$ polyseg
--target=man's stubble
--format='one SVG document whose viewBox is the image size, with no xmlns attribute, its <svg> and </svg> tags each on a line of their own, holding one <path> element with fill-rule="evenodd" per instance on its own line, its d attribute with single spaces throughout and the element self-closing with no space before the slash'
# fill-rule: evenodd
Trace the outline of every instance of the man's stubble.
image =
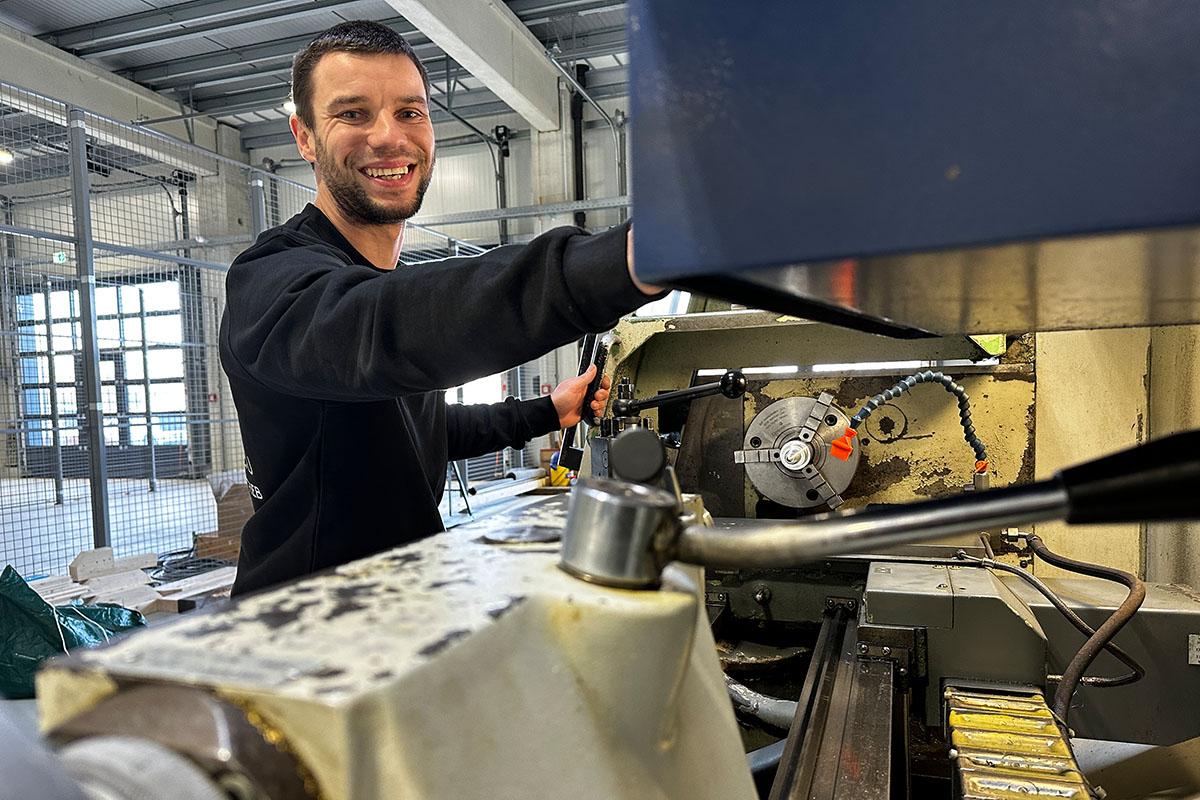
<svg viewBox="0 0 1200 800">
<path fill-rule="evenodd" d="M 385 206 L 373 200 L 358 182 L 354 174 L 335 162 L 328 152 L 320 136 L 314 136 L 316 163 L 322 179 L 339 208 L 348 219 L 367 225 L 387 225 L 399 223 L 410 218 L 418 213 L 432 177 L 434 162 L 432 158 L 427 162 L 417 161 L 416 168 L 424 172 L 419 176 L 416 194 L 409 203 L 399 206 Z"/>
</svg>

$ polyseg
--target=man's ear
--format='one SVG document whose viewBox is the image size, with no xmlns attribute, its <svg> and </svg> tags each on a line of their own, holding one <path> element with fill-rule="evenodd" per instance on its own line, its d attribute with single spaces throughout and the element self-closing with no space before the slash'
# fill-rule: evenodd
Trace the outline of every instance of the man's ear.
<svg viewBox="0 0 1200 800">
<path fill-rule="evenodd" d="M 314 136 L 298 115 L 293 113 L 288 120 L 301 157 L 312 163 L 316 163 Z"/>
</svg>

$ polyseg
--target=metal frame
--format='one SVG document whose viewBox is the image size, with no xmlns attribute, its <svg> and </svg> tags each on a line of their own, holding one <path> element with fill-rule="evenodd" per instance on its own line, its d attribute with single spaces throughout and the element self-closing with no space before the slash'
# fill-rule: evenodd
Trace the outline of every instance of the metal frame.
<svg viewBox="0 0 1200 800">
<path fill-rule="evenodd" d="M 893 796 L 893 730 L 895 693 L 892 660 L 859 659 L 853 601 L 834 601 L 824 620 L 805 681 L 769 800 L 843 800 L 886 800 Z"/>
<path fill-rule="evenodd" d="M 103 490 L 91 492 L 93 539 L 96 548 L 109 546 L 112 542 L 109 522 L 107 484 L 108 474 L 103 435 L 103 416 L 100 395 L 99 353 L 95 301 L 95 272 L 90 202 L 88 190 L 88 153 L 84 111 L 74 106 L 68 108 L 71 160 L 72 199 L 74 216 L 76 261 L 79 284 L 85 396 L 86 435 L 89 460 L 89 472 L 97 478 Z"/>
</svg>

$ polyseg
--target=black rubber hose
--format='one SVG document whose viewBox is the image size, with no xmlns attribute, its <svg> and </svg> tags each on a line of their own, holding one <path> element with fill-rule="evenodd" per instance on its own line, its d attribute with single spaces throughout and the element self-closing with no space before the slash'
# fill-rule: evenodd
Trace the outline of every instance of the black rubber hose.
<svg viewBox="0 0 1200 800">
<path fill-rule="evenodd" d="M 1067 666 L 1054 696 L 1052 710 L 1066 727 L 1071 699 L 1084 673 L 1098 655 L 1132 617 L 1145 599 L 1145 587 L 1142 581 L 1132 574 L 1116 569 L 1074 560 L 1054 553 L 1048 549 L 1038 535 L 1029 534 L 1026 539 L 1033 552 L 1045 562 L 1066 570 L 1123 584 L 1129 589 L 1128 595 L 1117 609 L 1083 645 Z"/>
<path fill-rule="evenodd" d="M 958 384 L 950 377 L 941 373 L 927 370 L 907 377 L 889 389 L 871 399 L 860 411 L 851 418 L 850 427 L 856 430 L 875 409 L 918 384 L 928 382 L 941 384 L 945 389 L 956 396 L 965 440 L 972 448 L 978 462 L 987 462 L 986 448 L 977 436 L 971 420 L 969 397 L 963 387 Z"/>
<path fill-rule="evenodd" d="M 1089 638 L 1097 632 L 1081 618 L 1055 593 L 1039 579 L 1031 573 L 1018 567 L 989 558 L 985 559 L 976 558 L 959 549 L 956 558 L 988 568 L 1005 571 L 1022 579 L 1046 598 L 1075 628 Z M 1113 677 L 1083 677 L 1079 681 L 1086 685 L 1107 688 L 1130 684 L 1140 680 L 1145 674 L 1144 668 L 1130 655 L 1114 643 L 1108 641 L 1104 648 L 1129 668 L 1131 672 L 1125 675 Z"/>
<path fill-rule="evenodd" d="M 757 776 L 768 771 L 774 772 L 778 767 L 787 743 L 786 739 L 782 740 L 747 753 L 747 759 L 752 775 Z"/>
</svg>

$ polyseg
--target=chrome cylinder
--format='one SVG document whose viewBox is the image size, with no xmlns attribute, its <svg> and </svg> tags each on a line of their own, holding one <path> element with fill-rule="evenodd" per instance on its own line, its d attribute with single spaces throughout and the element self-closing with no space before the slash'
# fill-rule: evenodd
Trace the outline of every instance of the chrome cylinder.
<svg viewBox="0 0 1200 800">
<path fill-rule="evenodd" d="M 678 534 L 679 526 L 676 497 L 663 490 L 602 478 L 582 478 L 571 492 L 566 525 L 562 537 L 562 569 L 584 580 L 620 588 L 646 588 L 658 585 L 662 568 L 667 559 L 663 555 Z"/>
</svg>

